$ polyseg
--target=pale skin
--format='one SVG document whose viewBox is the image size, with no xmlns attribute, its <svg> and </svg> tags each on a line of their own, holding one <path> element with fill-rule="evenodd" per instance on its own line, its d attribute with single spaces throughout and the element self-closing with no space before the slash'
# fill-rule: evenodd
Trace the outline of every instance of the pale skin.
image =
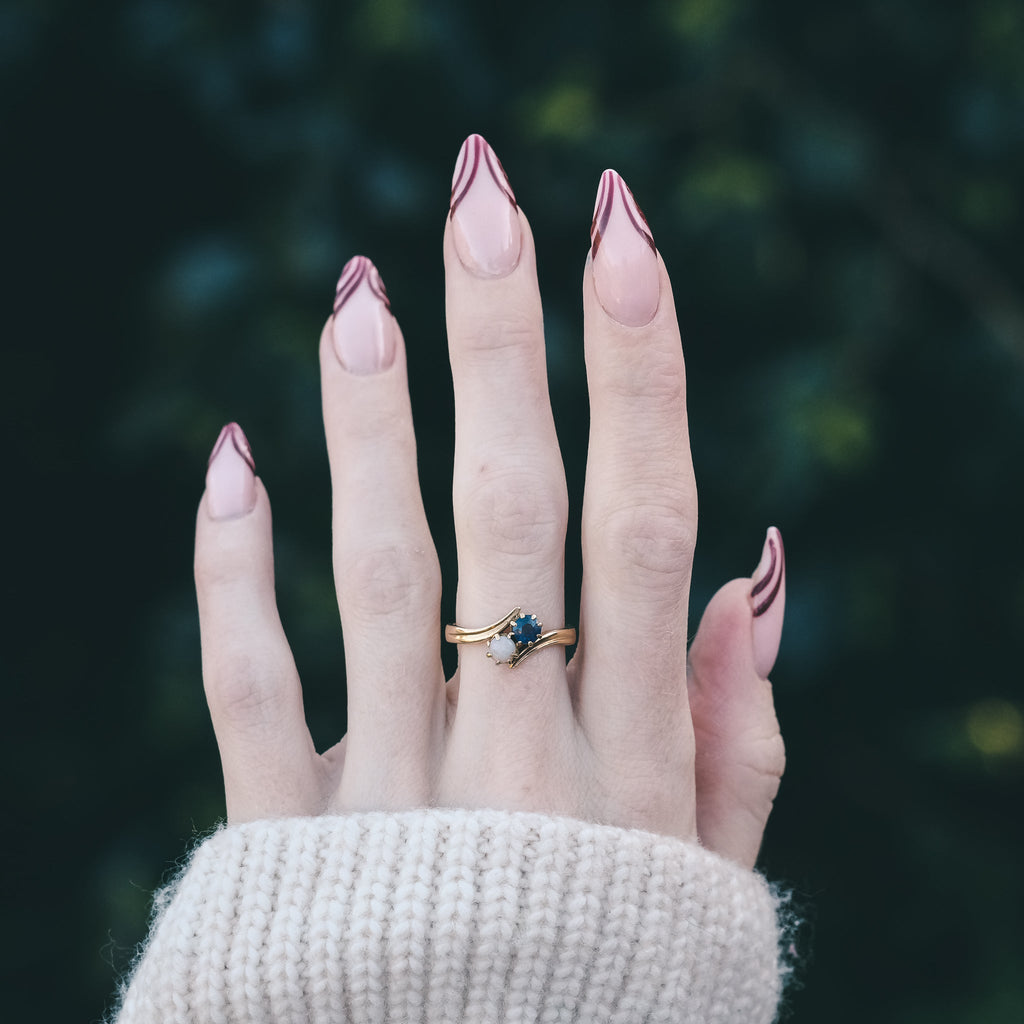
<svg viewBox="0 0 1024 1024">
<path fill-rule="evenodd" d="M 198 509 L 195 566 L 201 626 L 204 684 L 222 761 L 229 823 L 272 817 L 442 806 L 533 811 L 660 833 L 696 843 L 752 868 L 786 761 L 763 656 L 755 648 L 750 576 L 728 582 L 713 598 L 687 651 L 688 602 L 697 526 L 696 486 L 688 441 L 683 353 L 668 273 L 656 255 L 656 312 L 641 327 L 624 325 L 607 312 L 595 289 L 594 261 L 588 256 L 583 275 L 584 348 L 592 414 L 582 526 L 583 573 L 578 647 L 567 665 L 561 646 L 536 652 L 511 670 L 488 659 L 482 646 L 461 646 L 457 674 L 446 682 L 441 663 L 440 570 L 420 498 L 403 337 L 396 321 L 386 314 L 383 366 L 355 372 L 339 358 L 333 317 L 326 323 L 319 346 L 324 419 L 333 488 L 333 563 L 345 644 L 349 733 L 324 754 L 316 751 L 305 722 L 300 681 L 275 602 L 270 501 L 258 478 L 251 485 L 251 507 L 226 516 L 207 490 Z M 536 614 L 547 631 L 564 625 L 567 495 L 547 386 L 541 306 L 532 235 L 522 210 L 511 207 L 519 242 L 513 269 L 481 274 L 469 259 L 459 223 L 448 217 L 444 236 L 447 324 L 456 406 L 456 442 L 453 495 L 458 554 L 457 623 L 472 629 L 497 620 L 516 605 Z M 781 632 L 780 601 L 762 630 Z M 744 543 L 742 563 L 757 559 L 752 537 Z"/>
</svg>

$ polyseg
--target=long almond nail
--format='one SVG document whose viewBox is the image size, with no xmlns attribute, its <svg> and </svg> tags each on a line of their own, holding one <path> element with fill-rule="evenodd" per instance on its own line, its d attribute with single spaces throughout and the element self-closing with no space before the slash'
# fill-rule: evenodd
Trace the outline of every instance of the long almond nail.
<svg viewBox="0 0 1024 1024">
<path fill-rule="evenodd" d="M 389 368 L 394 360 L 396 346 L 395 325 L 385 287 L 376 266 L 366 256 L 355 256 L 346 263 L 338 282 L 334 306 L 332 333 L 335 351 L 343 367 L 355 375 L 370 375 Z"/>
<path fill-rule="evenodd" d="M 221 520 L 240 517 L 252 511 L 256 501 L 255 466 L 247 438 L 239 425 L 232 422 L 223 427 L 209 458 L 206 476 L 207 509 L 212 519 Z"/>
<path fill-rule="evenodd" d="M 457 160 L 452 185 L 450 215 L 454 228 L 454 244 L 460 260 L 473 275 L 488 278 L 505 277 L 518 265 L 522 240 L 517 204 L 506 174 L 494 151 L 480 135 L 473 134 L 464 141 Z"/>
<path fill-rule="evenodd" d="M 769 527 L 760 562 L 752 577 L 750 599 L 752 615 L 752 643 L 755 668 L 760 678 L 767 679 L 774 665 L 778 652 L 782 634 L 785 600 L 785 552 L 780 531 L 775 527 Z"/>
<path fill-rule="evenodd" d="M 615 170 L 604 170 L 600 181 L 591 229 L 591 254 L 595 287 L 599 301 L 609 316 L 625 326 L 640 327 L 650 322 L 657 311 L 660 300 L 660 279 L 656 247 L 646 219 L 625 182 Z"/>
</svg>

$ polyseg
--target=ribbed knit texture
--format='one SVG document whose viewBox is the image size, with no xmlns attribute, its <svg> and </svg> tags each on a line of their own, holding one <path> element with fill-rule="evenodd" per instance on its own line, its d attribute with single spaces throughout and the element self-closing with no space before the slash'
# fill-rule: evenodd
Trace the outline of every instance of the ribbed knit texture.
<svg viewBox="0 0 1024 1024">
<path fill-rule="evenodd" d="M 197 848 L 186 870 L 158 899 L 153 931 L 123 997 L 116 1024 L 568 1024 L 669 1024 L 766 1024 L 774 1019 L 781 986 L 775 899 L 761 877 L 694 845 L 658 835 L 530 814 L 490 811 L 422 810 L 263 821 L 223 828 Z"/>
</svg>

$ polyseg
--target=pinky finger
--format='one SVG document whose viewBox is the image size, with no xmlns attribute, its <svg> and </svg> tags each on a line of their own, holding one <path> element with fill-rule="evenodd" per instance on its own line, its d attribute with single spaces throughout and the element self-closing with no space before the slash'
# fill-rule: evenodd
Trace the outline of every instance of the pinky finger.
<svg viewBox="0 0 1024 1024">
<path fill-rule="evenodd" d="M 275 600 L 270 505 L 265 491 L 255 472 L 248 442 L 237 423 L 223 428 L 210 459 L 205 492 L 197 514 L 195 573 L 200 623 L 204 686 L 219 749 L 224 778 L 228 820 L 234 823 L 263 817 L 316 813 L 320 808 L 319 762 L 304 718 L 301 689 L 294 661 L 280 622 Z"/>
</svg>

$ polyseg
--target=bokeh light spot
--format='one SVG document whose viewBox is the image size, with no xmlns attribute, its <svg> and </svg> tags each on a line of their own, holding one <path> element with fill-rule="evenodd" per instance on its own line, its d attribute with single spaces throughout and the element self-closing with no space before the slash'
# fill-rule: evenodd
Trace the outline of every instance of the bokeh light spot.
<svg viewBox="0 0 1024 1024">
<path fill-rule="evenodd" d="M 420 41 L 421 12 L 417 0 L 373 0 L 363 4 L 358 12 L 355 24 L 356 34 L 362 43 L 381 51 L 408 51 L 416 48 Z"/>
<path fill-rule="evenodd" d="M 540 139 L 561 139 L 572 142 L 581 142 L 590 137 L 594 132 L 596 103 L 592 92 L 587 86 L 574 82 L 569 82 L 556 85 L 538 99 L 535 107 L 531 110 L 530 127 L 534 136 Z"/>
<path fill-rule="evenodd" d="M 755 158 L 739 153 L 722 153 L 701 163 L 691 172 L 685 184 L 686 191 L 695 203 L 705 207 L 710 205 L 720 208 L 757 209 L 769 205 L 777 192 L 775 174 L 769 165 Z"/>
<path fill-rule="evenodd" d="M 669 20 L 679 35 L 687 39 L 698 41 L 710 41 L 720 36 L 729 28 L 741 5 L 735 0 L 680 0 L 670 8 Z"/>
<path fill-rule="evenodd" d="M 834 398 L 830 400 L 814 400 L 794 413 L 796 432 L 810 442 L 812 449 L 821 461 L 834 469 L 845 472 L 859 470 L 869 461 L 874 448 L 874 434 L 871 421 L 866 411 L 850 401 Z"/>
<path fill-rule="evenodd" d="M 993 757 L 1006 757 L 1024 754 L 1024 718 L 1019 709 L 1008 701 L 996 698 L 988 698 L 974 704 L 969 710 L 967 718 L 967 732 L 971 743 L 982 754 Z"/>
</svg>

